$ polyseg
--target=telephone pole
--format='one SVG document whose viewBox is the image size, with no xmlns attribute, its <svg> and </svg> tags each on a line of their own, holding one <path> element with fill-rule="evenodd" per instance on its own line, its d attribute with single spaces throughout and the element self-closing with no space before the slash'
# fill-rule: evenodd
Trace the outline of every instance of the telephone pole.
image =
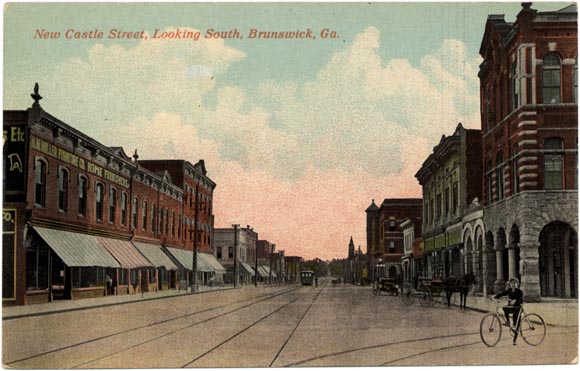
<svg viewBox="0 0 580 371">
<path fill-rule="evenodd" d="M 238 230 L 239 224 L 233 224 L 234 230 L 234 288 L 237 288 L 239 284 L 238 279 L 238 260 L 237 256 L 238 244 Z"/>
</svg>

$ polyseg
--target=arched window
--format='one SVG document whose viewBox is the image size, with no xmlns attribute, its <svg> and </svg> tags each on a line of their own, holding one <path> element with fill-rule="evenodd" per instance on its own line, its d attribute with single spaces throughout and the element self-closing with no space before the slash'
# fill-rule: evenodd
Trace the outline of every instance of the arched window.
<svg viewBox="0 0 580 371">
<path fill-rule="evenodd" d="M 545 104 L 555 104 L 560 103 L 561 68 L 560 58 L 556 54 L 551 53 L 544 58 L 542 68 L 542 80 L 543 102 Z"/>
<path fill-rule="evenodd" d="M 68 194 L 69 172 L 64 168 L 60 168 L 58 175 L 58 209 L 65 212 L 67 211 L 68 203 Z"/>
<path fill-rule="evenodd" d="M 35 162 L 35 204 L 42 207 L 46 207 L 46 184 L 47 164 L 43 160 L 37 159 Z"/>
<path fill-rule="evenodd" d="M 179 213 L 178 218 L 178 227 L 177 231 L 178 235 L 178 238 L 181 238 L 181 228 L 182 228 L 181 224 L 182 224 L 181 216 Z"/>
<path fill-rule="evenodd" d="M 504 172 L 503 154 L 500 150 L 496 157 L 496 189 L 497 197 L 498 201 L 503 200 L 505 195 Z"/>
<path fill-rule="evenodd" d="M 138 197 L 134 197 L 132 205 L 132 227 L 135 229 L 137 229 L 138 225 L 138 219 L 137 221 L 138 213 L 138 204 L 139 202 Z"/>
<path fill-rule="evenodd" d="M 127 194 L 124 192 L 122 192 L 121 197 L 121 225 L 126 225 L 127 223 L 126 219 L 127 217 Z"/>
<path fill-rule="evenodd" d="M 577 103 L 578 103 L 578 92 L 577 94 L 578 86 L 578 73 L 577 75 L 578 67 L 578 57 L 576 57 L 575 62 L 573 73 L 573 80 L 574 87 L 573 91 L 574 95 L 574 102 Z"/>
<path fill-rule="evenodd" d="M 82 216 L 85 216 L 86 212 L 87 198 L 87 186 L 88 182 L 86 177 L 82 176 L 79 177 L 78 188 L 78 214 Z"/>
<path fill-rule="evenodd" d="M 151 207 L 151 232 L 154 233 L 155 233 L 156 224 L 155 220 L 156 216 L 156 209 L 154 204 L 152 204 Z"/>
<path fill-rule="evenodd" d="M 110 187 L 109 194 L 109 220 L 110 224 L 115 222 L 116 214 L 116 189 L 112 187 Z"/>
<path fill-rule="evenodd" d="M 171 225 L 171 234 L 173 238 L 175 235 L 175 214 L 176 213 L 172 212 Z"/>
<path fill-rule="evenodd" d="M 517 143 L 513 145 L 512 158 L 512 177 L 511 181 L 513 188 L 513 194 L 515 194 L 519 192 L 519 177 L 518 170 L 519 172 L 518 165 L 518 145 Z"/>
<path fill-rule="evenodd" d="M 142 227 L 143 231 L 146 231 L 147 229 L 148 215 L 147 216 L 148 208 L 148 204 L 146 200 L 143 200 L 142 203 Z"/>
<path fill-rule="evenodd" d="M 100 183 L 98 183 L 95 188 L 95 214 L 96 220 L 102 220 L 103 212 L 103 198 L 104 194 L 103 189 L 103 185 Z"/>
<path fill-rule="evenodd" d="M 544 148 L 545 152 L 544 157 L 544 189 L 562 189 L 563 181 L 563 140 L 560 138 L 548 138 L 544 140 Z"/>
<path fill-rule="evenodd" d="M 514 110 L 518 108 L 519 104 L 518 89 L 517 85 L 518 83 L 517 68 L 517 64 L 515 61 L 512 65 L 511 74 L 511 86 L 512 106 L 512 110 Z"/>
</svg>

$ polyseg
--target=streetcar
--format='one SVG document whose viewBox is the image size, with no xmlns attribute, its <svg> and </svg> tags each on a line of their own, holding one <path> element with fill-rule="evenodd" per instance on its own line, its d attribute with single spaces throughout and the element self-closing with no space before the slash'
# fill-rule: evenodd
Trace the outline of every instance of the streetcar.
<svg viewBox="0 0 580 371">
<path fill-rule="evenodd" d="M 311 270 L 302 270 L 300 276 L 302 285 L 309 285 L 307 286 L 313 285 L 313 284 L 315 280 L 315 275 L 313 271 Z"/>
</svg>

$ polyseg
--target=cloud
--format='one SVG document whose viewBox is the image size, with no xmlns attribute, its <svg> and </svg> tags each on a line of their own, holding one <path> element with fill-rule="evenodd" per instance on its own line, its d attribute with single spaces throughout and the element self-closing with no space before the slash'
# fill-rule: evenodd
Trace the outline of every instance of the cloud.
<svg viewBox="0 0 580 371">
<path fill-rule="evenodd" d="M 217 227 L 234 223 L 254 225 L 262 238 L 270 239 L 289 254 L 326 258 L 345 256 L 350 234 L 365 249 L 365 211 L 373 197 L 379 205 L 383 198 L 402 197 L 422 197 L 414 175 L 443 134 L 450 135 L 460 120 L 466 127 L 480 127 L 477 70 L 480 59 L 469 56 L 462 41 L 446 40 L 433 54 L 424 56 L 417 67 L 402 58 L 389 56 L 383 37 L 375 27 L 369 27 L 333 55 L 311 80 L 305 82 L 264 80 L 252 91 L 240 86 L 222 86 L 217 83 L 233 64 L 247 57 L 244 53 L 227 46 L 220 39 L 196 42 L 147 40 L 131 47 L 95 45 L 87 55 L 69 59 L 55 69 L 42 85 L 47 96 L 42 104 L 57 117 L 108 145 L 125 147 L 130 154 L 137 147 L 142 158 L 182 158 L 194 162 L 204 158 L 210 176 L 217 184 L 214 209 Z M 11 79 L 7 85 L 11 90 L 16 86 Z"/>
</svg>

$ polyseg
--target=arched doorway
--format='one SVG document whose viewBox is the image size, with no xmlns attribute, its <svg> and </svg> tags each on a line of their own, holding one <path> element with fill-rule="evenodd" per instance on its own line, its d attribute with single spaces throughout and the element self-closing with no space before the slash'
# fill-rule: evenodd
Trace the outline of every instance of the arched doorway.
<svg viewBox="0 0 580 371">
<path fill-rule="evenodd" d="M 477 293 L 483 293 L 484 280 L 483 269 L 483 238 L 482 229 L 477 229 L 476 232 L 477 240 L 476 238 L 477 244 L 476 246 L 477 250 L 477 264 L 476 268 L 477 288 Z"/>
<path fill-rule="evenodd" d="M 472 238 L 470 230 L 467 230 L 464 237 L 464 271 L 467 273 L 473 272 L 473 247 Z"/>
<path fill-rule="evenodd" d="M 540 293 L 542 297 L 560 297 L 564 298 L 577 297 L 577 272 L 578 268 L 577 255 L 577 234 L 569 224 L 557 221 L 548 224 L 543 228 L 538 239 L 540 243 L 539 250 L 540 284 Z"/>
</svg>

